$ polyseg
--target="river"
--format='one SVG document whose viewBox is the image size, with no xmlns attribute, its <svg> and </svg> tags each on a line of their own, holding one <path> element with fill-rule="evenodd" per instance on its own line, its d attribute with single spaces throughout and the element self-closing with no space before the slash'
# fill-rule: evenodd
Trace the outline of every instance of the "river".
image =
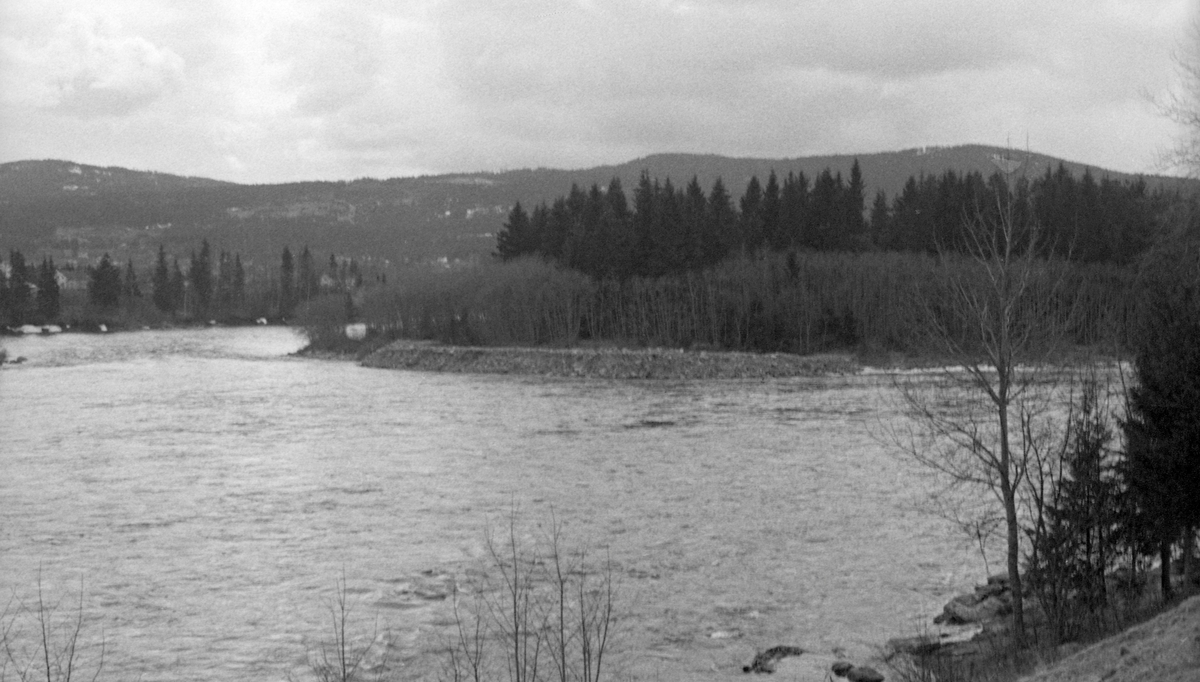
<svg viewBox="0 0 1200 682">
<path fill-rule="evenodd" d="M 83 611 L 80 663 L 94 663 L 103 641 L 103 679 L 272 681 L 304 676 L 306 655 L 328 634 L 328 605 L 343 574 L 355 629 L 389 631 L 396 641 L 391 673 L 399 679 L 436 679 L 438 653 L 451 621 L 444 586 L 481 566 L 486 531 L 515 513 L 522 536 L 537 537 L 556 518 L 569 542 L 611 555 L 618 579 L 621 641 L 613 666 L 636 679 L 695 680 L 735 677 L 757 650 L 784 643 L 803 646 L 821 666 L 837 652 L 864 660 L 891 637 L 918 634 L 948 598 L 984 578 L 979 558 L 944 522 L 918 511 L 929 478 L 896 458 L 876 435 L 895 418 L 886 375 L 757 381 L 603 381 L 422 373 L 361 368 L 349 362 L 293 358 L 303 339 L 284 328 L 209 329 L 3 339 L 8 354 L 27 361 L 0 369 L 0 598 L 15 643 L 32 631 L 39 581 L 59 620 Z"/>
</svg>

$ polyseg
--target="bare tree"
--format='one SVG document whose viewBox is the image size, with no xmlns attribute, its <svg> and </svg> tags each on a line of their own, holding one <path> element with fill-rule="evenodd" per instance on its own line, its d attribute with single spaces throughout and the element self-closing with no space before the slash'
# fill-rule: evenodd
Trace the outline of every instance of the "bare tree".
<svg viewBox="0 0 1200 682">
<path fill-rule="evenodd" d="M 1157 102 L 1158 108 L 1162 114 L 1182 127 L 1182 131 L 1174 146 L 1162 154 L 1162 165 L 1185 170 L 1193 177 L 1200 176 L 1200 20 L 1191 26 L 1185 48 L 1174 55 L 1181 82 L 1179 88 Z"/>
<path fill-rule="evenodd" d="M 1042 234 L 1026 202 L 1023 180 L 1013 184 L 1006 180 L 992 183 L 994 205 L 980 206 L 965 218 L 961 249 L 966 255 L 941 253 L 940 291 L 923 298 L 926 349 L 951 363 L 932 379 L 897 381 L 909 428 L 894 439 L 908 458 L 940 474 L 949 494 L 937 497 L 941 510 L 978 537 L 991 528 L 1004 528 L 1007 570 L 1012 592 L 1014 633 L 1019 643 L 1026 639 L 1020 568 L 1022 534 L 1020 512 L 1025 503 L 1023 486 L 1047 441 L 1050 403 L 1045 364 L 1055 351 L 1070 311 L 1060 300 L 1062 275 L 1054 265 L 1038 257 Z"/>
</svg>

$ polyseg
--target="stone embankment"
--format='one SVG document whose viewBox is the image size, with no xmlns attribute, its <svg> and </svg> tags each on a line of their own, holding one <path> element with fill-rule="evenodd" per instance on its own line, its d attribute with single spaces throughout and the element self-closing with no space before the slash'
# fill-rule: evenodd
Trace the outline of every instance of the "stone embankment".
<svg viewBox="0 0 1200 682">
<path fill-rule="evenodd" d="M 368 367 L 462 373 L 513 374 L 538 376 L 613 379 L 759 379 L 816 376 L 857 373 L 860 368 L 852 357 L 844 355 L 799 356 L 787 354 L 762 354 L 731 352 L 685 351 L 677 349 L 561 348 L 464 347 L 443 345 L 427 342 L 398 341 L 378 349 L 362 360 L 362 365 Z"/>
</svg>

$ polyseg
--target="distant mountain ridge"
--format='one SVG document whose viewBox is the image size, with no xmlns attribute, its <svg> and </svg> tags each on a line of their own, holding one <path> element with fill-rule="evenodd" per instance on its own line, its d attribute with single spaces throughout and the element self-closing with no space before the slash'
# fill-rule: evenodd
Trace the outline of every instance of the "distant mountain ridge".
<svg viewBox="0 0 1200 682">
<path fill-rule="evenodd" d="M 753 175 L 765 182 L 769 173 L 803 172 L 812 181 L 825 167 L 848 178 L 853 160 L 858 159 L 866 187 L 868 207 L 879 189 L 894 197 L 910 176 L 995 171 L 997 157 L 1021 161 L 1016 172 L 1035 177 L 1061 164 L 1077 176 L 1089 170 L 1096 178 L 1131 179 L 1138 176 L 1101 169 L 1040 154 L 983 145 L 917 148 L 893 152 L 768 159 L 696 154 L 656 154 L 624 163 L 575 170 L 533 169 L 398 178 L 250 185 L 114 167 L 100 167 L 59 160 L 0 163 L 0 250 L 17 247 L 32 254 L 45 253 L 59 260 L 94 261 L 103 252 L 148 265 L 161 243 L 172 253 L 185 254 L 203 239 L 265 265 L 274 262 L 283 246 L 309 245 L 319 254 L 334 253 L 395 263 L 484 258 L 495 249 L 494 237 L 515 201 L 528 206 L 566 194 L 573 183 L 585 188 L 619 177 L 627 192 L 632 192 L 642 172 L 681 188 L 695 175 L 706 193 L 719 176 L 736 201 Z M 1200 187 L 1198 182 L 1163 176 L 1143 176 L 1150 188 Z"/>
<path fill-rule="evenodd" d="M 135 191 L 166 191 L 188 188 L 225 186 L 235 184 L 206 178 L 181 176 L 151 171 L 132 170 L 120 167 L 99 167 L 62 160 L 26 160 L 0 164 L 0 201 L 68 193 L 91 195 L 108 192 Z"/>
</svg>

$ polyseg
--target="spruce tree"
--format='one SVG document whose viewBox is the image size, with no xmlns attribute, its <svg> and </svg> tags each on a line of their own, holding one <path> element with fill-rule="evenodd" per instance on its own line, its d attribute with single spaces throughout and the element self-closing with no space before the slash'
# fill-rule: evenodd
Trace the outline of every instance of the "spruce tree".
<svg viewBox="0 0 1200 682">
<path fill-rule="evenodd" d="M 752 176 L 740 201 L 740 235 L 742 248 L 748 252 L 752 252 L 759 248 L 764 242 L 763 194 L 761 184 L 756 176 Z"/>
<path fill-rule="evenodd" d="M 171 278 L 164 247 L 160 245 L 154 273 L 152 279 L 152 297 L 155 307 L 162 312 L 168 312 L 174 309 L 173 298 L 171 287 Z"/>
<path fill-rule="evenodd" d="M 186 280 L 181 268 L 178 258 L 174 258 L 170 284 L 170 311 L 176 312 L 184 308 L 186 301 Z"/>
<path fill-rule="evenodd" d="M 89 300 L 92 304 L 102 308 L 111 308 L 120 305 L 122 290 L 121 269 L 113 264 L 109 254 L 105 253 L 96 267 L 91 268 L 88 288 Z"/>
<path fill-rule="evenodd" d="M 316 269 L 315 262 L 307 244 L 300 255 L 298 267 L 297 290 L 299 300 L 303 301 L 311 298 L 318 293 L 319 275 Z"/>
<path fill-rule="evenodd" d="M 122 293 L 125 300 L 128 304 L 132 304 L 134 300 L 141 297 L 141 292 L 132 259 L 128 259 L 122 286 Z"/>
<path fill-rule="evenodd" d="M 532 238 L 532 230 L 529 217 L 520 203 L 516 202 L 509 214 L 508 219 L 497 236 L 497 249 L 494 256 L 505 262 L 533 253 L 535 247 Z"/>
<path fill-rule="evenodd" d="M 1166 600 L 1174 595 L 1170 579 L 1173 544 L 1200 525 L 1200 255 L 1200 242 L 1190 238 L 1182 243 L 1166 244 L 1148 258 L 1145 268 L 1148 280 L 1143 292 L 1140 329 L 1135 341 L 1134 369 L 1137 383 L 1129 392 L 1129 415 L 1123 426 L 1128 445 L 1124 472 L 1143 527 L 1149 530 L 1157 544 L 1161 567 L 1161 591 Z"/>
<path fill-rule="evenodd" d="M 883 190 L 878 190 L 871 210 L 870 225 L 870 241 L 875 248 L 886 249 L 890 247 L 890 214 L 886 194 Z"/>
<path fill-rule="evenodd" d="M 11 324 L 10 316 L 11 296 L 11 291 L 9 287 L 9 278 L 6 270 L 0 267 L 0 323 L 7 323 Z"/>
<path fill-rule="evenodd" d="M 9 283 L 9 312 L 10 320 L 13 325 L 21 325 L 27 323 L 31 317 L 33 305 L 30 289 L 31 277 L 23 254 L 16 250 L 11 250 L 9 262 L 10 268 Z"/>
<path fill-rule="evenodd" d="M 296 302 L 295 285 L 295 263 L 289 247 L 285 246 L 282 253 L 280 271 L 280 291 L 279 314 L 284 317 L 290 316 Z"/>
<path fill-rule="evenodd" d="M 205 319 L 211 314 L 213 299 L 213 284 L 211 248 L 206 238 L 203 242 L 198 256 L 193 252 L 188 274 L 193 300 L 193 314 L 196 318 Z"/>
<path fill-rule="evenodd" d="M 239 254 L 235 254 L 234 263 L 233 286 L 233 303 L 238 306 L 242 305 L 245 301 L 246 287 L 246 274 Z"/>
<path fill-rule="evenodd" d="M 44 258 L 40 267 L 37 296 L 37 308 L 42 321 L 46 323 L 52 322 L 58 318 L 60 311 L 60 290 L 57 278 L 57 270 L 54 265 L 52 258 Z"/>
<path fill-rule="evenodd" d="M 868 239 L 866 225 L 864 217 L 865 199 L 865 187 L 858 159 L 855 157 L 851 170 L 850 181 L 843 194 L 841 201 L 844 213 L 845 246 L 852 249 L 861 250 L 866 248 Z"/>
<path fill-rule="evenodd" d="M 775 171 L 771 170 L 763 192 L 761 217 L 762 221 L 763 242 L 769 249 L 777 251 L 786 248 L 786 239 L 781 223 L 782 202 L 780 186 Z"/>
</svg>

